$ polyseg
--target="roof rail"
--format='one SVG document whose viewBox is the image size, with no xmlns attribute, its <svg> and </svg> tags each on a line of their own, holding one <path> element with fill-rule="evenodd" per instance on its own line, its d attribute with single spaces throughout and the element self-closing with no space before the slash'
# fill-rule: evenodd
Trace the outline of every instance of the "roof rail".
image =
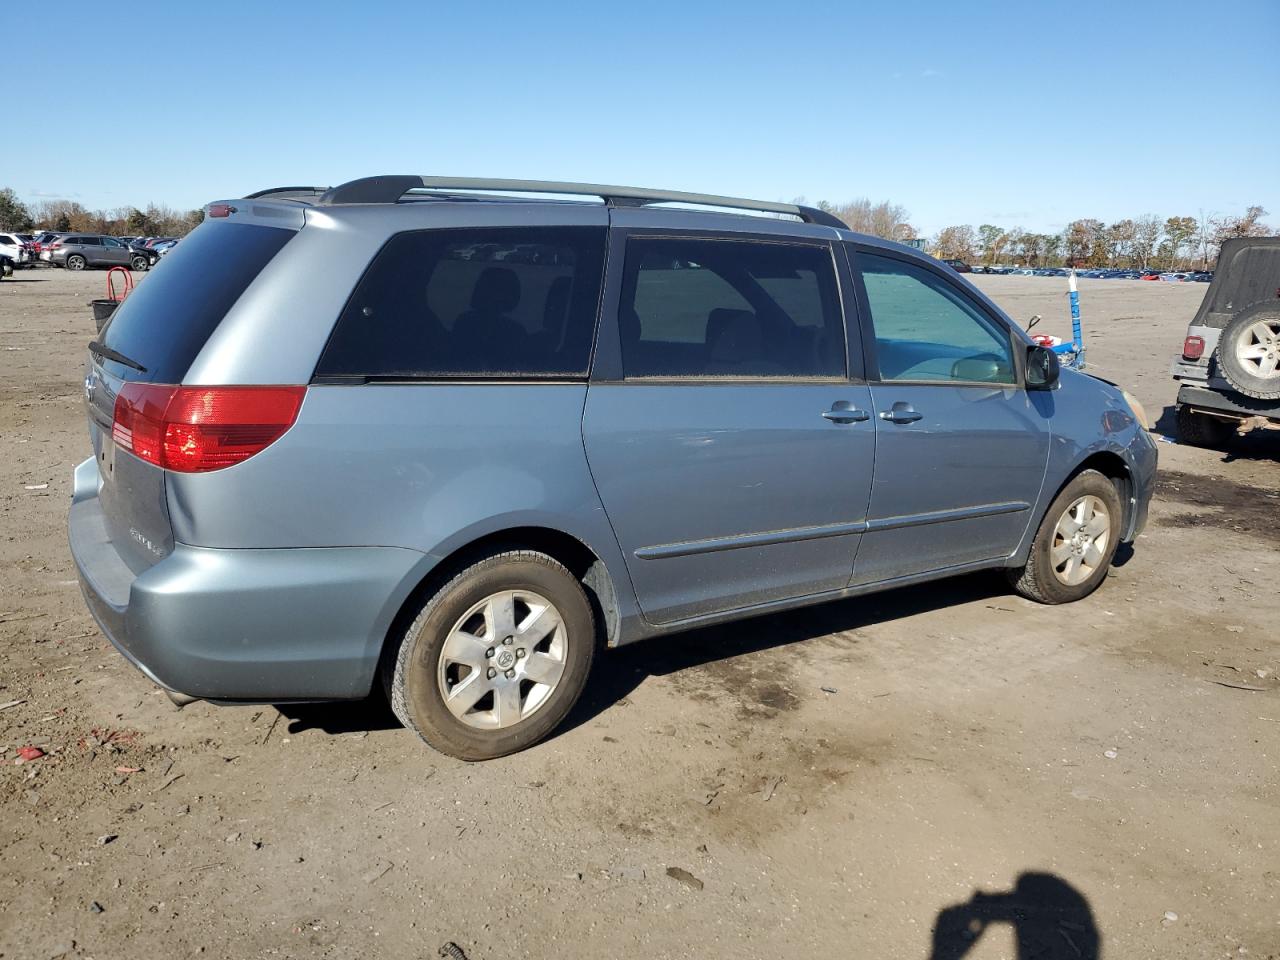
<svg viewBox="0 0 1280 960">
<path fill-rule="evenodd" d="M 794 216 L 805 222 L 846 229 L 846 225 L 831 213 L 815 208 L 796 204 L 761 201 L 713 195 L 609 185 L 551 181 L 398 175 L 358 179 L 329 189 L 316 201 L 323 205 L 358 203 L 395 203 L 412 190 L 450 190 L 559 194 L 601 197 L 609 205 L 640 206 L 656 203 L 678 203 L 775 213 Z"/>
<path fill-rule="evenodd" d="M 317 198 L 323 195 L 327 188 L 310 186 L 287 186 L 267 189 L 248 194 L 243 199 L 298 199 Z"/>
</svg>

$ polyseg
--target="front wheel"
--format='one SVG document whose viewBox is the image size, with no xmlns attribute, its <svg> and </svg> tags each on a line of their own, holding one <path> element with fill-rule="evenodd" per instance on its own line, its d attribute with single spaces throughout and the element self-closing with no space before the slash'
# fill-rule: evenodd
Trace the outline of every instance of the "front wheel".
<svg viewBox="0 0 1280 960">
<path fill-rule="evenodd" d="M 83 256 L 77 255 L 73 255 L 67 258 L 66 264 L 66 268 L 70 270 L 77 271 L 84 270 L 87 265 L 87 261 Z"/>
<path fill-rule="evenodd" d="M 583 691 L 594 655 L 595 629 L 592 607 L 579 581 L 562 565 L 545 554 L 529 551 L 510 551 L 488 557 L 466 568 L 423 602 L 415 618 L 398 640 L 398 652 L 383 675 L 392 709 L 401 722 L 439 752 L 470 761 L 500 757 L 530 747 L 551 733 L 569 712 Z"/>
<path fill-rule="evenodd" d="M 141 255 L 132 256 L 131 265 L 132 269 L 137 272 L 141 272 L 147 270 L 149 266 L 149 261 L 147 257 Z"/>
<path fill-rule="evenodd" d="M 1076 601 L 1091 594 L 1106 577 L 1121 534 L 1123 505 L 1115 485 L 1108 477 L 1094 470 L 1085 470 L 1070 480 L 1050 506 L 1033 540 L 1026 566 L 1009 571 L 1009 578 L 1017 593 L 1041 603 L 1056 604 Z"/>
</svg>

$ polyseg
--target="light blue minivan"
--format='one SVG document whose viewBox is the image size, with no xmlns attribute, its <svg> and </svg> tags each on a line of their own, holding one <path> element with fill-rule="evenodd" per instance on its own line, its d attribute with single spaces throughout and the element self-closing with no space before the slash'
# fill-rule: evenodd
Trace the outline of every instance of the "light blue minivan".
<svg viewBox="0 0 1280 960">
<path fill-rule="evenodd" d="M 469 760 L 497 757 L 534 744 L 560 724 L 585 687 L 596 650 L 681 630 L 987 568 L 1003 568 L 1019 593 L 1049 604 L 1083 599 L 1103 581 L 1118 545 L 1135 539 L 1145 521 L 1158 457 L 1136 400 L 1113 385 L 1059 366 L 997 307 L 951 269 L 906 247 L 852 233 L 827 212 L 800 206 L 599 185 L 388 176 L 330 188 L 283 188 L 210 205 L 205 220 L 118 309 L 90 348 L 84 385 L 93 455 L 76 467 L 69 540 L 90 610 L 119 650 L 178 701 L 274 702 L 365 697 L 381 681 L 399 718 L 436 749 Z"/>
</svg>

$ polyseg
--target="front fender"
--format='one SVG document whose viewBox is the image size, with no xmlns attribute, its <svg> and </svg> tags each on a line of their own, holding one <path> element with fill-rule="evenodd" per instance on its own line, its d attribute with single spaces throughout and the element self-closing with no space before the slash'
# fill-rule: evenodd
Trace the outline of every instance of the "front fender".
<svg viewBox="0 0 1280 960">
<path fill-rule="evenodd" d="M 1048 508 L 1066 483 L 1091 461 L 1110 458 L 1121 465 L 1128 481 L 1128 500 L 1122 542 L 1132 542 L 1144 527 L 1156 472 L 1158 456 L 1156 446 L 1145 426 L 1139 423 L 1118 387 L 1077 371 L 1063 368 L 1058 388 L 1052 392 L 1053 408 L 1050 419 L 1051 441 L 1045 481 L 1034 509 L 1033 520 L 1010 561 L 1011 566 L 1026 563 L 1031 543 Z"/>
</svg>

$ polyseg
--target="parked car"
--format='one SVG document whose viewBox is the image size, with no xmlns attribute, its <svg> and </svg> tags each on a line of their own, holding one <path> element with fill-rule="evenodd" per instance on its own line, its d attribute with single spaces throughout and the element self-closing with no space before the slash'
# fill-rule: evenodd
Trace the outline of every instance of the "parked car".
<svg viewBox="0 0 1280 960">
<path fill-rule="evenodd" d="M 1187 279 L 1188 274 L 1177 272 L 1166 272 L 1159 275 L 1159 280 L 1163 282 L 1183 282 Z"/>
<path fill-rule="evenodd" d="M 156 243 L 151 249 L 157 258 L 165 255 L 177 246 L 180 241 L 176 239 L 171 240 L 167 240 Z"/>
<path fill-rule="evenodd" d="M 44 231 L 34 236 L 32 243 L 36 257 L 41 260 L 48 261 L 48 257 L 45 255 L 47 246 L 55 240 L 67 235 L 65 234 L 49 231 Z"/>
<path fill-rule="evenodd" d="M 1196 271 L 1187 275 L 1186 280 L 1189 282 L 1198 282 L 1207 283 L 1212 281 L 1214 275 L 1212 271 Z"/>
<path fill-rule="evenodd" d="M 973 272 L 972 268 L 965 261 L 958 259 L 946 259 L 942 261 L 958 273 L 969 273 Z"/>
<path fill-rule="evenodd" d="M 1180 356 L 1174 358 L 1170 372 L 1179 385 L 1176 413 L 1179 438 L 1188 443 L 1209 446 L 1222 446 L 1239 430 L 1268 424 L 1280 428 L 1280 237 L 1228 239 L 1223 243 L 1214 275 L 1198 310 L 1189 325 Z"/>
<path fill-rule="evenodd" d="M 50 262 L 76 272 L 91 267 L 125 266 L 136 271 L 148 270 L 152 262 L 148 253 L 127 246 L 112 237 L 86 234 L 72 234 L 53 241 L 47 248 Z"/>
<path fill-rule="evenodd" d="M 1064 368 L 982 293 L 935 260 L 903 245 L 852 233 L 830 214 L 810 207 L 595 185 L 379 176 L 342 185 L 307 200 L 272 200 L 272 191 L 212 205 L 179 254 L 123 302 L 90 350 L 85 389 L 93 454 L 75 469 L 69 539 L 89 609 L 121 652 L 180 701 L 269 702 L 365 697 L 381 683 L 398 717 L 436 749 L 471 761 L 512 753 L 550 734 L 584 690 L 598 648 L 975 570 L 1002 569 L 1020 594 L 1048 604 L 1081 600 L 1102 583 L 1118 544 L 1132 542 L 1145 524 L 1157 458 L 1140 405 L 1116 385 Z M 602 204 L 455 195 L 457 189 L 601 196 Z M 729 213 L 644 206 L 654 202 L 715 206 Z"/>
<path fill-rule="evenodd" d="M 27 265 L 30 261 L 30 252 L 28 244 L 20 238 L 18 234 L 7 232 L 0 232 L 0 254 L 6 257 L 15 268 Z"/>
</svg>

